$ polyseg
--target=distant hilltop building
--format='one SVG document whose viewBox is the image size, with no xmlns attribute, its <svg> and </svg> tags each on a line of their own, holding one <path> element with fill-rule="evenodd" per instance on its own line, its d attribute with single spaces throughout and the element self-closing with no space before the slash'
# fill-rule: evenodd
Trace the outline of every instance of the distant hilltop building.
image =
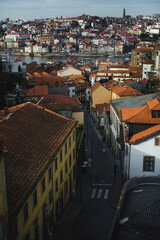
<svg viewBox="0 0 160 240">
<path fill-rule="evenodd" d="M 123 10 L 123 18 L 125 18 L 126 17 L 125 8 Z"/>
</svg>

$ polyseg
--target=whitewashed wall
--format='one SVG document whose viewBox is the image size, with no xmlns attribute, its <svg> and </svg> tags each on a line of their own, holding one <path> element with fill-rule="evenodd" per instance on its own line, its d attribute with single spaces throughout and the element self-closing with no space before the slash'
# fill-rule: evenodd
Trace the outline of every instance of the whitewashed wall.
<svg viewBox="0 0 160 240">
<path fill-rule="evenodd" d="M 155 137 L 160 137 L 160 133 L 159 135 L 153 137 L 137 144 L 133 145 L 131 145 L 130 160 L 130 178 L 138 176 L 136 177 L 139 177 L 144 175 L 147 176 L 153 176 L 160 175 L 160 146 L 156 146 L 154 145 L 154 141 Z M 148 172 L 144 171 L 143 173 L 143 156 L 155 156 L 155 165 L 154 172 Z"/>
</svg>

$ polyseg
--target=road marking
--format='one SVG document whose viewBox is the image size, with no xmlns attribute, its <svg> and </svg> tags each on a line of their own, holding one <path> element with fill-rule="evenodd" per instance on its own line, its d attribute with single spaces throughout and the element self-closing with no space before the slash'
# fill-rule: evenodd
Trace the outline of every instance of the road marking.
<svg viewBox="0 0 160 240">
<path fill-rule="evenodd" d="M 100 199 L 101 198 L 102 192 L 104 190 L 100 189 L 99 189 L 97 197 L 97 199 Z"/>
<path fill-rule="evenodd" d="M 109 191 L 109 189 L 107 189 L 105 190 L 104 199 L 108 199 Z"/>
<path fill-rule="evenodd" d="M 99 184 L 92 184 L 92 186 L 112 186 L 112 184 L 107 184 L 103 183 L 105 184 L 101 183 Z"/>
<path fill-rule="evenodd" d="M 132 192 L 134 193 L 143 192 L 143 190 L 136 190 L 134 191 Z"/>
<path fill-rule="evenodd" d="M 96 189 L 93 189 L 92 192 L 91 198 L 93 199 L 94 198 L 96 193 Z"/>
</svg>

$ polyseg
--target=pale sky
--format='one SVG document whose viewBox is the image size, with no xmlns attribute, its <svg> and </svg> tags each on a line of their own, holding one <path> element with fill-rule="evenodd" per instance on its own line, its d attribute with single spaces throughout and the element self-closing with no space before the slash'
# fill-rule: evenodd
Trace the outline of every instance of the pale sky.
<svg viewBox="0 0 160 240">
<path fill-rule="evenodd" d="M 13 20 L 17 19 L 32 20 L 36 18 L 47 18 L 62 17 L 60 16 L 67 17 L 75 17 L 84 14 L 103 17 L 107 16 L 114 17 L 122 17 L 123 13 L 123 7 L 126 11 L 126 15 L 136 16 L 139 15 L 151 15 L 154 13 L 160 13 L 160 0 L 101 0 L 0 0 L 0 20 L 6 19 L 7 17 Z"/>
</svg>

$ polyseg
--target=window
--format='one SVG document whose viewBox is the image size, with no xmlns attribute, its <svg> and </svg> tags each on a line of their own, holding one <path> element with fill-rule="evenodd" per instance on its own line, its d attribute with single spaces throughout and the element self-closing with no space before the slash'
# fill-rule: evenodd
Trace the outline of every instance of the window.
<svg viewBox="0 0 160 240">
<path fill-rule="evenodd" d="M 36 206 L 38 201 L 37 196 L 37 187 L 32 194 L 32 208 L 33 210 Z"/>
<path fill-rule="evenodd" d="M 65 166 L 65 174 L 66 174 L 68 170 L 67 161 L 66 159 Z"/>
<path fill-rule="evenodd" d="M 60 183 L 64 182 L 63 181 L 63 169 L 61 169 L 60 174 Z"/>
<path fill-rule="evenodd" d="M 60 164 L 62 162 L 63 158 L 63 153 L 61 148 L 60 153 Z"/>
<path fill-rule="evenodd" d="M 54 161 L 55 173 L 57 171 L 58 167 L 57 156 Z"/>
<path fill-rule="evenodd" d="M 147 171 L 154 172 L 155 157 L 153 156 L 144 156 L 143 161 L 143 171 Z"/>
<path fill-rule="evenodd" d="M 58 177 L 55 182 L 55 191 L 57 194 L 58 188 Z"/>
<path fill-rule="evenodd" d="M 160 146 L 160 138 L 158 137 L 156 138 L 155 139 L 155 146 Z"/>
<path fill-rule="evenodd" d="M 49 192 L 49 206 L 52 202 L 53 198 L 53 192 L 52 188 Z"/>
<path fill-rule="evenodd" d="M 48 170 L 48 183 L 50 183 L 52 179 L 52 166 L 50 166 Z"/>
<path fill-rule="evenodd" d="M 23 222 L 24 226 L 27 221 L 29 217 L 29 212 L 28 205 L 28 201 L 27 201 L 24 206 L 23 209 Z"/>
<path fill-rule="evenodd" d="M 41 193 L 43 194 L 45 190 L 45 176 L 44 176 L 41 181 Z"/>
<path fill-rule="evenodd" d="M 152 118 L 160 118 L 160 110 L 152 110 Z"/>
<path fill-rule="evenodd" d="M 38 219 L 38 215 L 34 221 L 34 238 L 35 240 L 39 240 L 39 228 Z"/>
<path fill-rule="evenodd" d="M 69 136 L 69 150 L 71 147 L 71 136 Z"/>
<path fill-rule="evenodd" d="M 67 140 L 65 143 L 65 156 L 67 153 Z"/>
<path fill-rule="evenodd" d="M 69 167 L 71 167 L 71 162 L 72 164 L 71 159 L 71 154 L 69 157 Z"/>
</svg>

